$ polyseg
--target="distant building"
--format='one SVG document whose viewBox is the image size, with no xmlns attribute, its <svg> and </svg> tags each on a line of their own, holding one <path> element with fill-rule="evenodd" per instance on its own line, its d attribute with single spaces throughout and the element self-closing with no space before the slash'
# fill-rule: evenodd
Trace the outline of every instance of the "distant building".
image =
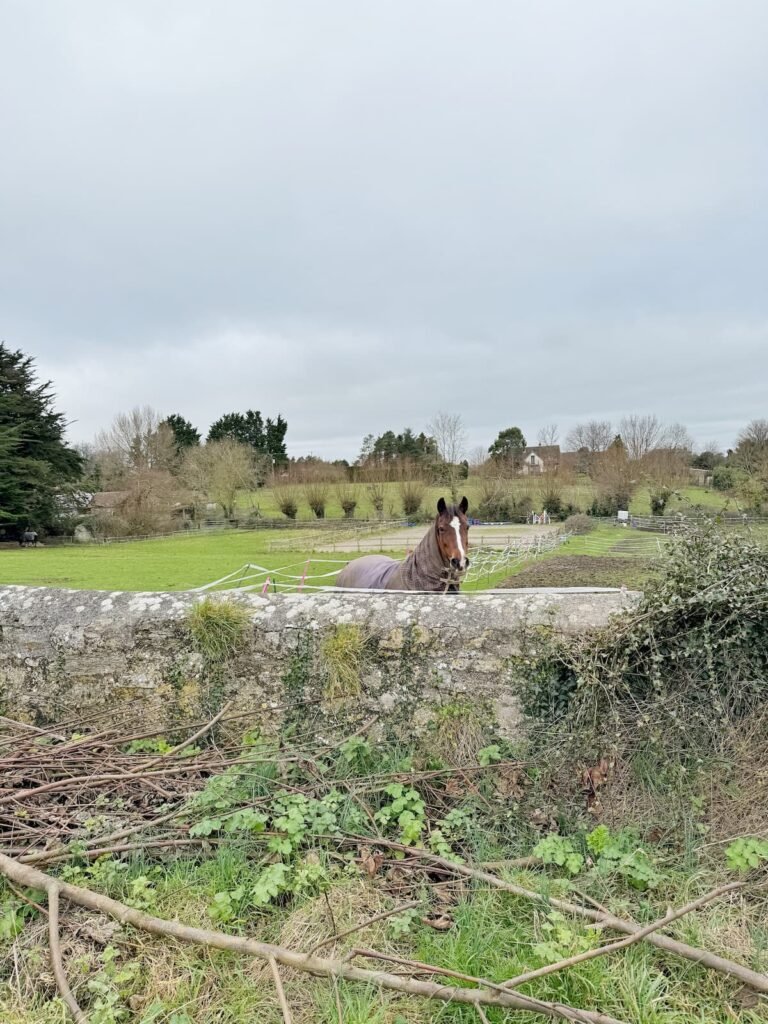
<svg viewBox="0 0 768 1024">
<path fill-rule="evenodd" d="M 712 471 L 707 469 L 689 468 L 688 470 L 690 482 L 695 485 L 703 487 L 712 487 L 713 478 Z"/>
<path fill-rule="evenodd" d="M 554 472 L 559 469 L 561 460 L 561 451 L 559 445 L 548 445 L 544 446 L 531 446 L 524 449 L 519 471 L 520 475 L 540 475 L 545 473 Z"/>
</svg>

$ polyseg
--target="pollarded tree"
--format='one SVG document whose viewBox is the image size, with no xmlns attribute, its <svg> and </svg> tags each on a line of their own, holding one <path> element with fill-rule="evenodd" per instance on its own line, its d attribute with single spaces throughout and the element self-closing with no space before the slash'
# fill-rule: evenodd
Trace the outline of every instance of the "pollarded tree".
<svg viewBox="0 0 768 1024">
<path fill-rule="evenodd" d="M 66 443 L 64 414 L 53 411 L 54 397 L 51 382 L 38 383 L 33 359 L 0 343 L 0 522 L 14 530 L 30 525 L 39 529 L 50 526 L 57 517 L 57 494 L 80 477 L 82 460 L 78 453 Z"/>
</svg>

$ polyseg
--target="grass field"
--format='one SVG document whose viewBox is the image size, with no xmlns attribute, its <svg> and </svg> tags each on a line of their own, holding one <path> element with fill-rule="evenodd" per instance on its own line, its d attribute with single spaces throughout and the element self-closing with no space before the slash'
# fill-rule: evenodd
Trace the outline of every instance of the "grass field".
<svg viewBox="0 0 768 1024">
<path fill-rule="evenodd" d="M 306 533 L 300 533 L 296 538 L 297 549 L 292 552 L 269 553 L 268 545 L 274 535 L 267 531 L 228 531 L 220 532 L 186 534 L 171 538 L 104 545 L 55 547 L 31 549 L 6 549 L 0 551 L 0 582 L 82 589 L 117 590 L 185 590 L 211 582 L 249 562 L 256 562 L 271 570 L 295 562 L 300 565 L 312 556 Z M 341 567 L 329 561 L 315 565 L 313 571 L 319 573 Z"/>
<path fill-rule="evenodd" d="M 186 534 L 171 538 L 90 546 L 55 546 L 32 549 L 9 548 L 0 550 L 0 583 L 105 590 L 185 590 L 212 582 L 248 563 L 257 563 L 268 570 L 294 565 L 292 572 L 301 576 L 305 563 L 311 559 L 310 575 L 335 572 L 355 553 L 313 554 L 313 545 L 325 539 L 309 529 L 294 533 L 295 547 L 290 550 L 271 551 L 270 547 L 276 536 L 282 541 L 286 538 L 283 531 L 236 531 Z M 648 559 L 657 554 L 663 541 L 655 535 L 632 532 L 609 526 L 601 526 L 590 534 L 574 538 L 556 551 L 540 556 L 541 563 L 557 556 L 578 556 L 617 560 L 619 572 L 627 560 L 638 558 Z M 501 570 L 464 586 L 467 591 L 495 586 L 525 569 L 530 562 Z M 570 573 L 564 571 L 562 581 L 547 584 L 569 586 Z M 394 557 L 404 557 L 405 550 L 395 549 L 388 552 Z M 330 576 L 322 584 L 334 582 Z"/>
<path fill-rule="evenodd" d="M 734 501 L 721 492 L 690 486 L 682 489 L 669 500 L 668 512 L 689 511 L 696 506 L 714 512 L 727 507 L 734 508 Z M 266 487 L 257 491 L 242 494 L 238 505 L 244 512 L 256 509 L 266 518 L 282 518 L 275 491 Z M 594 487 L 588 480 L 582 479 L 561 487 L 561 500 L 583 510 L 589 508 L 595 495 Z M 538 479 L 526 479 L 510 482 L 509 493 L 517 497 L 528 495 L 537 511 L 543 507 L 546 481 Z M 403 518 L 402 504 L 398 483 L 385 483 L 384 488 L 384 514 L 387 519 Z M 354 515 L 360 519 L 377 518 L 365 483 L 347 485 L 354 491 L 358 502 Z M 461 493 L 466 495 L 470 504 L 470 515 L 481 501 L 483 481 L 474 475 L 460 484 Z M 630 505 L 630 511 L 639 515 L 650 515 L 650 496 L 647 488 L 643 487 L 637 490 Z M 441 496 L 449 497 L 447 487 L 438 485 L 426 487 L 422 508 L 431 512 Z M 333 519 L 344 517 L 334 485 L 329 484 L 326 517 Z M 301 486 L 291 488 L 299 506 L 297 519 L 310 521 L 316 518 L 304 499 Z"/>
</svg>

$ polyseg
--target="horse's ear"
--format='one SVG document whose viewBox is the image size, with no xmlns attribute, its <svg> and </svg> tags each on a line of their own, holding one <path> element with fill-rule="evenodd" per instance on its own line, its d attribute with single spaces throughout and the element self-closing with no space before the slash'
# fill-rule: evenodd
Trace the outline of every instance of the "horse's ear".
<svg viewBox="0 0 768 1024">
<path fill-rule="evenodd" d="M 446 504 L 445 500 L 442 496 L 437 503 L 437 510 L 440 515 L 444 514 L 446 510 Z"/>
<path fill-rule="evenodd" d="M 463 496 L 459 506 L 459 509 L 462 514 L 466 515 L 468 508 L 468 501 L 466 497 L 467 496 Z"/>
</svg>

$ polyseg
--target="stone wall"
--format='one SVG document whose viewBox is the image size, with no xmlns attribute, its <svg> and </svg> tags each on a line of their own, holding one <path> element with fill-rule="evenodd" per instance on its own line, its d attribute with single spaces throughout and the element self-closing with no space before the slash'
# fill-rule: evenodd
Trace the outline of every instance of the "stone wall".
<svg viewBox="0 0 768 1024">
<path fill-rule="evenodd" d="M 640 595 L 625 591 L 589 589 L 503 591 L 454 595 L 327 593 L 258 596 L 254 594 L 213 595 L 211 601 L 231 601 L 244 608 L 242 634 L 236 652 L 223 663 L 204 656 L 189 630 L 189 611 L 202 597 L 191 593 L 91 592 L 10 586 L 0 588 L 0 713 L 37 725 L 56 722 L 119 724 L 136 732 L 157 727 L 168 728 L 211 716 L 227 701 L 233 701 L 232 711 L 278 723 L 291 716 L 305 723 L 343 712 L 359 717 L 378 716 L 382 728 L 419 729 L 442 703 L 468 702 L 489 708 L 504 736 L 519 732 L 520 702 L 511 681 L 510 666 L 531 626 L 546 626 L 556 631 L 581 632 L 605 625 L 611 616 L 635 606 Z M 359 681 L 340 691 L 334 683 L 328 641 L 341 631 L 358 643 Z"/>
</svg>

